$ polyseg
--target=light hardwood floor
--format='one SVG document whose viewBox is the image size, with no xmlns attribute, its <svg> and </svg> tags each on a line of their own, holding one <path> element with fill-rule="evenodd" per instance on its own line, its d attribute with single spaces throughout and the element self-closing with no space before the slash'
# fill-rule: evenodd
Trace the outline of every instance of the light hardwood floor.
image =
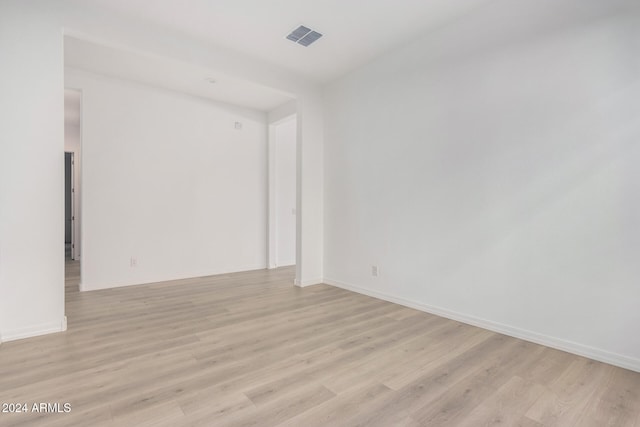
<svg viewBox="0 0 640 427">
<path fill-rule="evenodd" d="M 292 287 L 293 269 L 247 272 L 84 293 L 77 292 L 78 263 L 69 262 L 67 286 L 68 332 L 5 343 L 0 346 L 0 403 L 71 403 L 71 413 L 0 414 L 0 426 L 475 426 L 640 426 L 640 374 L 321 284 L 303 289 Z"/>
</svg>

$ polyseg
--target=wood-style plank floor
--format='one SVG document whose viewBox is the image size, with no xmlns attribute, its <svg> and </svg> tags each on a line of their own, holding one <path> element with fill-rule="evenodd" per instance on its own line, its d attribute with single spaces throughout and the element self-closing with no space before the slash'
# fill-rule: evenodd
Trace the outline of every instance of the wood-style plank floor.
<svg viewBox="0 0 640 427">
<path fill-rule="evenodd" d="M 83 293 L 77 291 L 79 264 L 67 263 L 67 332 L 5 343 L 0 346 L 0 403 L 17 403 L 70 403 L 70 413 L 0 413 L 0 426 L 457 426 L 640 426 L 640 374 L 593 361 L 325 285 L 301 289 L 292 286 L 293 272 L 290 268 L 232 274 Z"/>
</svg>

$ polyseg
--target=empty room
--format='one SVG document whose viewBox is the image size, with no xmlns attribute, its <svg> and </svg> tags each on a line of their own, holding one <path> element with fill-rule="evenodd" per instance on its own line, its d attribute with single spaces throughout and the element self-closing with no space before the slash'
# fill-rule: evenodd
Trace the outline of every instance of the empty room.
<svg viewBox="0 0 640 427">
<path fill-rule="evenodd" d="M 638 0 L 373 0 L 333 1 L 283 0 L 0 0 L 0 426 L 553 426 L 640 426 L 640 15 Z"/>
</svg>

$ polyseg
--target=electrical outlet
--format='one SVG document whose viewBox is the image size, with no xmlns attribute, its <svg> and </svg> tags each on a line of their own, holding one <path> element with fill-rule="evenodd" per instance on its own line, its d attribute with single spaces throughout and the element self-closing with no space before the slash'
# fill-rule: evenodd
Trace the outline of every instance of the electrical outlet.
<svg viewBox="0 0 640 427">
<path fill-rule="evenodd" d="M 130 259 L 130 267 L 137 267 L 138 262 L 136 257 L 133 257 L 133 255 Z"/>
<path fill-rule="evenodd" d="M 378 277 L 379 273 L 378 266 L 374 266 L 376 265 L 372 266 L 371 267 L 371 275 L 374 277 Z"/>
</svg>

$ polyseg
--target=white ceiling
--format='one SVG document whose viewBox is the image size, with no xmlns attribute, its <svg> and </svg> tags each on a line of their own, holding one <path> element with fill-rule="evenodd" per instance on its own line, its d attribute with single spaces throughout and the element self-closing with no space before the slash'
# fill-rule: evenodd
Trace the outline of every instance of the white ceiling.
<svg viewBox="0 0 640 427">
<path fill-rule="evenodd" d="M 345 74 L 381 54 L 407 42 L 416 36 L 479 5 L 488 0 L 234 0 L 82 0 L 83 5 L 123 15 L 175 31 L 200 40 L 270 62 L 281 67 L 295 72 L 316 82 L 326 82 Z M 305 25 L 325 35 L 310 47 L 303 47 L 284 38 L 299 25 Z"/>
<path fill-rule="evenodd" d="M 327 83 L 420 36 L 475 9 L 494 4 L 495 0 L 191 0 L 68 0 L 101 16 L 120 17 L 141 32 L 145 32 L 145 25 L 156 30 L 167 30 L 166 34 L 184 35 L 183 46 L 195 41 L 200 46 L 210 47 L 212 51 L 234 52 L 245 58 L 254 60 L 251 70 L 268 74 L 270 70 L 289 71 L 287 79 L 301 80 L 307 83 Z M 71 67 L 133 80 L 194 95 L 266 111 L 270 110 L 292 99 L 293 95 L 269 88 L 231 75 L 173 58 L 156 56 L 126 48 L 117 42 L 118 49 L 65 36 L 65 65 Z M 549 13 L 573 16 L 576 12 L 596 6 L 601 7 L 614 3 L 637 4 L 637 0 L 565 0 L 550 12 L 548 2 L 519 2 L 532 7 L 538 7 Z M 284 37 L 301 24 L 325 34 L 315 43 L 307 48 L 290 41 Z M 534 21 L 536 12 L 523 8 L 522 14 Z M 208 76 L 218 81 L 213 85 L 205 81 Z M 182 58 L 188 62 L 188 48 Z M 214 60 L 208 66 L 217 67 Z"/>
<path fill-rule="evenodd" d="M 265 111 L 269 111 L 293 99 L 291 95 L 266 87 L 222 74 L 194 64 L 182 62 L 169 58 L 140 53 L 97 44 L 67 36 L 65 36 L 65 67 L 73 68 L 135 81 L 192 95 Z M 213 85 L 208 79 L 214 80 Z"/>
</svg>

